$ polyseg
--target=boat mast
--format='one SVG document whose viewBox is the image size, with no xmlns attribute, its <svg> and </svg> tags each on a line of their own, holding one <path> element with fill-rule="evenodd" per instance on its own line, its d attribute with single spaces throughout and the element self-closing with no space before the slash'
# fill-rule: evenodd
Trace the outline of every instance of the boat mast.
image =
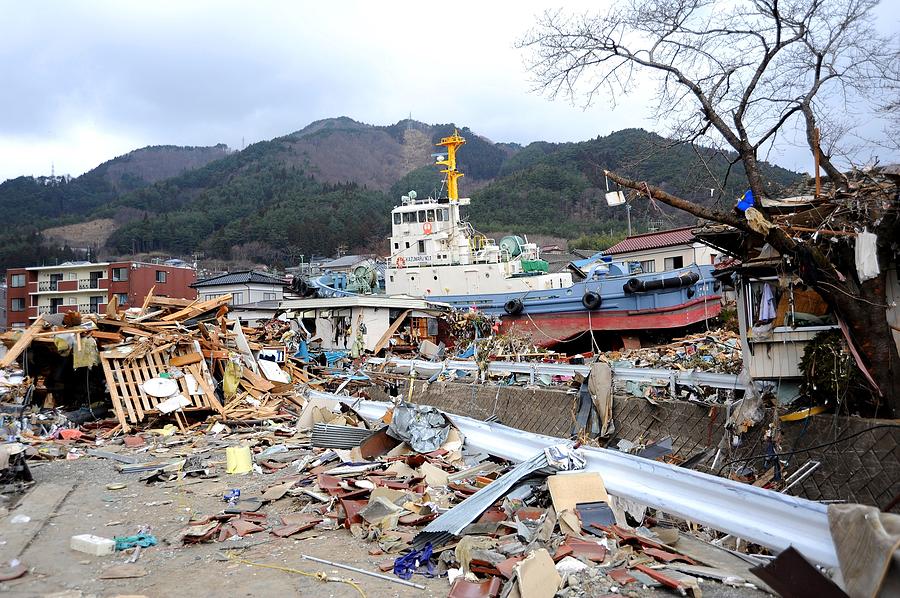
<svg viewBox="0 0 900 598">
<path fill-rule="evenodd" d="M 440 142 L 434 145 L 446 147 L 447 151 L 447 155 L 446 159 L 436 161 L 435 164 L 447 167 L 439 172 L 446 174 L 446 178 L 448 193 L 448 197 L 451 204 L 458 203 L 458 190 L 457 179 L 465 175 L 457 170 L 456 161 L 456 152 L 459 147 L 466 143 L 465 139 L 460 136 L 455 128 L 453 135 L 442 138 Z"/>
</svg>

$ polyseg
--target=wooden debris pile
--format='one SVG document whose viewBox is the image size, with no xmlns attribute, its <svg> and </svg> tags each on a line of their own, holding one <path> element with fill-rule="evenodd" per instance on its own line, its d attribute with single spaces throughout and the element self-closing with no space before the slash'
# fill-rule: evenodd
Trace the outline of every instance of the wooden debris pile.
<svg viewBox="0 0 900 598">
<path fill-rule="evenodd" d="M 273 322 L 261 329 L 246 329 L 226 318 L 231 294 L 204 301 L 178 299 L 154 296 L 151 291 L 143 306 L 119 312 L 111 305 L 105 314 L 68 317 L 63 325 L 53 327 L 41 316 L 27 330 L 7 333 L 0 338 L 8 347 L 8 352 L 0 361 L 0 368 L 7 370 L 36 342 L 60 343 L 60 349 L 70 342 L 75 365 L 99 366 L 102 370 L 117 425 L 109 433 L 128 432 L 135 426 L 144 426 L 148 419 L 170 415 L 182 430 L 192 427 L 188 420 L 213 416 L 217 421 L 261 420 L 288 416 L 302 404 L 295 388 L 298 383 L 316 383 L 315 377 L 306 372 L 302 363 L 291 358 L 284 337 L 291 327 L 283 322 Z M 23 394 L 12 388 L 6 395 L 13 397 Z M 32 382 L 26 378 L 19 386 L 26 387 Z"/>
</svg>

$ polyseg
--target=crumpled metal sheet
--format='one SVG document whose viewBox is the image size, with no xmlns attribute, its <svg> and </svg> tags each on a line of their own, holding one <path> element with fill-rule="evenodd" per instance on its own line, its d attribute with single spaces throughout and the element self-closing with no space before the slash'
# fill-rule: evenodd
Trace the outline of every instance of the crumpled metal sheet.
<svg viewBox="0 0 900 598">
<path fill-rule="evenodd" d="M 393 438 L 407 442 L 413 450 L 419 453 L 427 453 L 436 450 L 447 440 L 451 426 L 450 422 L 442 412 L 432 406 L 418 405 L 403 403 L 395 408 L 387 433 Z"/>
</svg>

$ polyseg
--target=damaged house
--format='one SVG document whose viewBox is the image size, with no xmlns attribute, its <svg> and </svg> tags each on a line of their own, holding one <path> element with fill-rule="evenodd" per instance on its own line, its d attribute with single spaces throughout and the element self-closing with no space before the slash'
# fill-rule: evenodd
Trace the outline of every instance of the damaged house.
<svg viewBox="0 0 900 598">
<path fill-rule="evenodd" d="M 795 238 L 823 246 L 825 254 L 835 257 L 837 271 L 846 279 L 857 278 L 862 286 L 877 286 L 876 293 L 884 293 L 878 303 L 859 295 L 859 302 L 875 311 L 883 309 L 893 338 L 884 349 L 895 351 L 881 364 L 868 358 L 862 347 L 870 343 L 869 335 L 855 337 L 846 317 L 836 312 L 834 298 L 844 292 L 836 287 L 829 294 L 829 282 L 816 279 L 817 266 L 804 254 L 779 253 L 770 243 L 727 225 L 708 225 L 696 231 L 699 240 L 736 259 L 723 263 L 716 276 L 735 289 L 742 346 L 747 372 L 757 381 L 767 382 L 782 404 L 790 403 L 803 394 L 814 394 L 822 412 L 828 404 L 846 400 L 830 391 L 841 390 L 852 395 L 873 394 L 872 410 L 861 410 L 871 416 L 885 414 L 878 409 L 882 392 L 876 380 L 877 369 L 897 370 L 897 352 L 900 348 L 900 318 L 896 252 L 897 237 L 883 230 L 878 234 L 868 231 L 866 217 L 875 225 L 895 222 L 896 198 L 900 181 L 900 167 L 891 166 L 849 174 L 850 189 L 773 200 L 763 199 L 760 205 L 770 213 L 771 223 Z"/>
</svg>

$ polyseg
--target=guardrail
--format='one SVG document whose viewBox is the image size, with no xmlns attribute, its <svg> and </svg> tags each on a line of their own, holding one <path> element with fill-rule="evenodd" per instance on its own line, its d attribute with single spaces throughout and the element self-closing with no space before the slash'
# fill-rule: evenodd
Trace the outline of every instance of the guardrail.
<svg viewBox="0 0 900 598">
<path fill-rule="evenodd" d="M 701 386 L 746 391 L 748 387 L 738 379 L 738 375 L 688 370 L 673 370 L 662 368 L 645 368 L 612 366 L 614 378 L 642 382 L 664 382 L 674 390 L 675 385 Z M 573 376 L 577 373 L 586 376 L 590 371 L 590 366 L 536 362 L 520 362 L 494 361 L 489 363 L 489 373 L 497 375 L 512 373 L 529 374 L 531 378 L 530 382 L 535 383 L 538 376 L 545 375 Z M 427 373 L 429 377 L 442 371 L 462 370 L 468 372 L 478 372 L 478 366 L 474 361 L 464 360 L 448 360 L 441 362 L 434 362 L 414 359 L 384 358 L 371 358 L 365 363 L 375 365 L 385 364 L 402 373 L 409 373 L 411 368 L 420 373 Z"/>
<path fill-rule="evenodd" d="M 587 460 L 586 470 L 599 472 L 609 493 L 765 546 L 776 552 L 793 546 L 810 560 L 829 567 L 839 566 L 829 526 L 826 505 L 805 499 L 616 451 L 582 446 Z M 472 449 L 517 462 L 529 459 L 545 447 L 568 442 L 563 439 L 526 432 L 495 423 L 490 423 L 452 414 L 447 414 L 465 437 L 465 443 Z M 392 404 L 311 391 L 308 397 L 336 400 L 353 406 L 363 416 L 370 419 L 380 419 Z"/>
</svg>

